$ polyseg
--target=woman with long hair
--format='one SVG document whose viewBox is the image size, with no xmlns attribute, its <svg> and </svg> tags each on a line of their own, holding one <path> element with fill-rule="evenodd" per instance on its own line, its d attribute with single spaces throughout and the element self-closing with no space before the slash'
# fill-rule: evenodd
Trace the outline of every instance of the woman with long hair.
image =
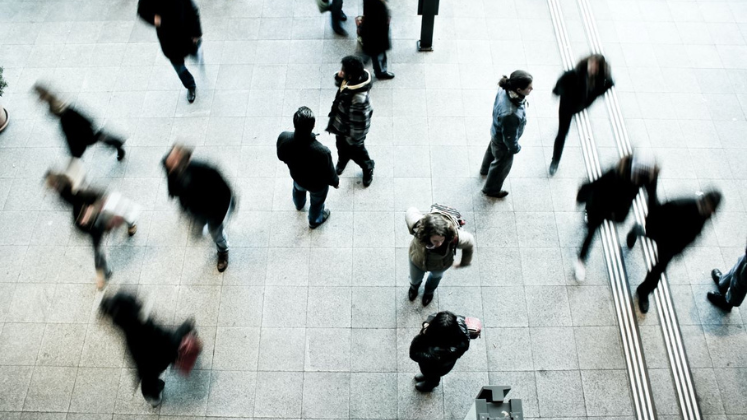
<svg viewBox="0 0 747 420">
<path fill-rule="evenodd" d="M 440 382 L 440 378 L 450 372 L 456 362 L 469 348 L 470 336 L 464 318 L 447 311 L 443 311 L 438 313 L 423 324 L 421 331 L 412 341 L 410 349 L 410 358 L 419 364 L 421 373 L 415 376 L 416 383 L 415 388 L 422 392 L 431 392 Z"/>
</svg>

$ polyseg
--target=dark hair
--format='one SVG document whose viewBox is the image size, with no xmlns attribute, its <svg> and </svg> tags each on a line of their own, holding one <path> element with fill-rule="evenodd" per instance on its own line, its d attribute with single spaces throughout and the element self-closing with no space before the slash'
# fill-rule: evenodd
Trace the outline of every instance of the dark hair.
<svg viewBox="0 0 747 420">
<path fill-rule="evenodd" d="M 589 61 L 596 61 L 598 64 L 598 68 L 599 74 L 605 76 L 609 76 L 609 66 L 604 55 L 600 54 L 593 54 L 583 59 L 577 64 L 576 69 L 577 72 L 586 73 L 587 71 Z"/>
<path fill-rule="evenodd" d="M 504 75 L 499 81 L 498 85 L 505 90 L 509 91 L 515 91 L 518 89 L 525 89 L 532 83 L 533 79 L 532 75 L 525 71 L 521 70 L 517 70 L 511 73 L 510 78 Z"/>
<path fill-rule="evenodd" d="M 709 204 L 713 210 L 715 212 L 719 206 L 722 199 L 722 194 L 718 191 L 713 190 L 706 193 L 700 198 Z"/>
<path fill-rule="evenodd" d="M 449 311 L 441 311 L 432 319 L 427 328 L 421 330 L 421 334 L 425 335 L 429 341 L 441 343 L 443 347 L 449 347 L 465 341 L 469 341 L 465 331 L 460 325 L 457 315 Z"/>
<path fill-rule="evenodd" d="M 453 225 L 447 221 L 444 217 L 437 213 L 428 213 L 420 221 L 420 227 L 417 232 L 416 237 L 422 244 L 429 245 L 430 243 L 430 237 L 436 235 L 445 237 L 444 243 L 450 243 L 456 235 L 456 231 Z"/>
<path fill-rule="evenodd" d="M 315 117 L 312 110 L 305 106 L 303 106 L 298 109 L 294 115 L 293 120 L 294 126 L 296 131 L 300 133 L 311 133 L 315 125 Z"/>
<path fill-rule="evenodd" d="M 344 57 L 341 61 L 346 80 L 356 80 L 362 76 L 364 72 L 364 67 L 363 63 L 359 57 L 352 55 Z"/>
</svg>

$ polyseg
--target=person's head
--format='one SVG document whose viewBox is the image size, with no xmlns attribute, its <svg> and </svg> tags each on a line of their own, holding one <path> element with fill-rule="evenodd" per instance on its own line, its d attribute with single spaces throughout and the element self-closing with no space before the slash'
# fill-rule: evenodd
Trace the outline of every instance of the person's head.
<svg viewBox="0 0 747 420">
<path fill-rule="evenodd" d="M 303 106 L 298 109 L 294 115 L 293 120 L 295 131 L 300 134 L 310 134 L 315 126 L 315 117 L 311 109 L 307 107 Z"/>
<path fill-rule="evenodd" d="M 606 74 L 608 70 L 608 66 L 605 57 L 601 54 L 592 54 L 578 64 L 577 70 L 585 70 L 590 77 L 592 77 Z M 583 67 L 587 67 L 584 69 Z"/>
<path fill-rule="evenodd" d="M 193 152 L 193 148 L 182 144 L 174 144 L 170 151 L 164 159 L 163 163 L 168 172 L 171 173 L 175 171 L 184 169 L 190 160 Z"/>
<path fill-rule="evenodd" d="M 525 71 L 521 70 L 516 70 L 508 77 L 504 75 L 499 82 L 499 86 L 505 90 L 510 92 L 514 92 L 521 97 L 527 97 L 533 89 L 533 79 L 532 75 Z"/>
<path fill-rule="evenodd" d="M 102 315 L 110 317 L 115 325 L 124 326 L 138 321 L 142 306 L 135 296 L 123 292 L 119 292 L 112 296 L 107 296 L 102 299 L 99 309 Z"/>
<path fill-rule="evenodd" d="M 343 58 L 341 62 L 342 66 L 341 70 L 344 74 L 344 78 L 346 81 L 357 80 L 361 78 L 364 73 L 364 67 L 363 63 L 359 57 L 352 55 L 350 55 Z"/>
<path fill-rule="evenodd" d="M 45 173 L 44 179 L 47 186 L 48 187 L 58 192 L 62 191 L 66 188 L 72 188 L 72 183 L 69 177 L 64 174 L 55 172 L 50 170 Z"/>
<path fill-rule="evenodd" d="M 717 210 L 719 206 L 722 199 L 722 194 L 718 191 L 712 190 L 707 192 L 699 194 L 698 199 L 698 206 L 700 213 L 704 216 L 709 217 L 714 214 Z"/>
<path fill-rule="evenodd" d="M 630 179 L 633 184 L 639 186 L 643 186 L 654 180 L 658 176 L 659 168 L 654 158 L 650 155 L 643 153 L 637 153 L 625 156 L 619 161 L 618 168 L 619 173 L 625 178 Z"/>
<path fill-rule="evenodd" d="M 465 339 L 465 331 L 460 327 L 458 318 L 454 313 L 447 311 L 441 311 L 435 315 L 434 319 L 428 324 L 427 328 L 420 331 L 432 340 L 436 340 L 443 343 L 454 343 Z"/>
<path fill-rule="evenodd" d="M 420 228 L 417 233 L 417 240 L 424 246 L 429 249 L 433 249 L 438 248 L 444 244 L 452 241 L 456 235 L 456 231 L 453 225 L 447 221 L 444 217 L 437 213 L 429 213 L 424 216 L 420 223 Z"/>
<path fill-rule="evenodd" d="M 47 102 L 50 112 L 56 115 L 60 115 L 64 110 L 67 106 L 67 104 L 52 93 L 49 88 L 38 82 L 34 84 L 33 89 L 38 96 L 40 101 Z"/>
</svg>

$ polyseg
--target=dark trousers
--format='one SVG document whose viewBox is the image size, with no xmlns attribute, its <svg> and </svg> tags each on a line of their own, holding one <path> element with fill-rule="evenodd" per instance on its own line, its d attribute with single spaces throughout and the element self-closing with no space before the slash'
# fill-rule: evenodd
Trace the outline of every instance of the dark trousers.
<svg viewBox="0 0 747 420">
<path fill-rule="evenodd" d="M 503 184 L 509 173 L 513 163 L 513 155 L 502 141 L 496 139 L 492 139 L 485 153 L 480 171 L 481 174 L 487 174 L 486 184 L 483 188 L 483 192 L 487 194 L 496 194 L 502 190 Z"/>
<path fill-rule="evenodd" d="M 343 13 L 342 9 L 343 5 L 343 0 L 332 0 L 329 8 L 331 16 L 331 23 L 333 30 L 337 31 L 342 29 L 342 17 Z"/>
<path fill-rule="evenodd" d="M 378 54 L 370 55 L 366 53 L 366 57 L 365 61 L 367 65 L 369 58 L 372 62 L 375 76 L 378 76 L 388 71 L 387 64 L 387 56 L 385 51 Z"/>
<path fill-rule="evenodd" d="M 145 399 L 149 401 L 155 401 L 159 400 L 165 384 L 164 381 L 159 378 L 160 374 L 169 366 L 165 366 L 160 372 L 154 371 L 145 373 L 141 380 L 141 391 Z M 184 337 L 194 329 L 193 323 L 189 321 L 185 321 L 172 335 L 171 344 L 174 349 L 178 349 Z"/>
<path fill-rule="evenodd" d="M 185 64 L 184 59 L 178 60 L 170 59 L 171 63 L 179 77 L 184 87 L 188 89 L 195 89 L 196 85 L 194 78 L 187 68 Z"/>
<path fill-rule="evenodd" d="M 657 287 L 662 274 L 664 273 L 668 265 L 676 254 L 664 249 L 658 248 L 658 262 L 653 267 L 646 277 L 643 283 L 640 284 L 638 288 L 638 293 L 648 295 Z"/>
<path fill-rule="evenodd" d="M 120 151 L 123 149 L 124 141 L 117 138 L 109 135 L 102 131 L 96 132 L 97 141 L 105 144 Z"/>
<path fill-rule="evenodd" d="M 603 220 L 599 220 L 593 219 L 589 216 L 587 224 L 587 234 L 582 245 L 579 255 L 579 259 L 585 262 L 590 248 L 591 243 L 594 237 L 596 231 L 602 226 Z"/>
<path fill-rule="evenodd" d="M 93 244 L 94 252 L 95 267 L 97 271 L 103 271 L 107 277 L 111 274 L 111 269 L 108 264 L 105 251 L 103 244 L 103 232 L 94 231 L 96 232 L 91 232 L 91 236 Z"/>
<path fill-rule="evenodd" d="M 424 381 L 429 388 L 432 389 L 439 385 L 440 381 L 440 378 L 444 376 L 452 370 L 455 365 L 456 361 L 449 361 L 451 362 L 446 362 L 438 366 L 419 364 L 421 374 L 425 377 Z"/>
<path fill-rule="evenodd" d="M 294 181 L 293 186 L 293 201 L 298 211 L 299 210 L 303 209 L 306 202 L 306 193 L 308 192 L 310 196 L 310 206 L 308 216 L 309 223 L 315 225 L 322 222 L 325 205 L 324 205 L 329 189 L 329 185 L 317 191 L 311 191 L 304 188 L 299 185 Z"/>
<path fill-rule="evenodd" d="M 575 114 L 574 110 L 561 102 L 559 109 L 559 115 L 558 132 L 555 139 L 552 160 L 558 163 L 562 155 L 567 135 L 569 131 L 573 116 Z"/>
<path fill-rule="evenodd" d="M 364 142 L 353 144 L 348 143 L 345 136 L 337 135 L 336 138 L 336 143 L 338 154 L 338 158 L 337 167 L 343 170 L 351 159 L 362 168 L 364 172 L 373 170 L 373 163 L 365 146 Z"/>
</svg>

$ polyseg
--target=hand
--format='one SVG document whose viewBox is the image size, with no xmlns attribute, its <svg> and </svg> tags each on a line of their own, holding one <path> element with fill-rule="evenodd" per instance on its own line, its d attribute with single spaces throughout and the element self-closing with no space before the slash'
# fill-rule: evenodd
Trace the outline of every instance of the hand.
<svg viewBox="0 0 747 420">
<path fill-rule="evenodd" d="M 160 15 L 156 14 L 154 16 L 154 26 L 159 27 L 160 27 L 161 23 L 161 19 Z"/>
<path fill-rule="evenodd" d="M 345 75 L 344 71 L 342 70 L 340 70 L 337 74 L 337 76 L 343 79 L 344 79 Z"/>
<path fill-rule="evenodd" d="M 339 183 L 335 185 L 334 184 L 333 188 L 338 189 L 339 189 L 340 186 Z"/>
<path fill-rule="evenodd" d="M 456 269 L 462 268 L 464 267 L 461 263 L 457 263 L 455 262 L 452 267 Z"/>
<path fill-rule="evenodd" d="M 199 42 L 200 38 L 201 37 L 193 37 L 192 40 L 194 44 L 197 44 Z"/>
</svg>

